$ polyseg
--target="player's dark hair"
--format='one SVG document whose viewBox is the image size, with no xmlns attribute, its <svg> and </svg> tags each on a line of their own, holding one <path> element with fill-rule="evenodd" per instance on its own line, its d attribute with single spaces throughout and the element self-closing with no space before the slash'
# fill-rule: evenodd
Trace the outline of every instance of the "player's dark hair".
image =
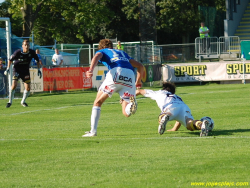
<svg viewBox="0 0 250 188">
<path fill-rule="evenodd" d="M 104 39 L 100 40 L 98 48 L 99 50 L 102 49 L 109 48 L 113 49 L 113 44 L 111 40 L 107 39 Z"/>
<path fill-rule="evenodd" d="M 173 94 L 175 94 L 176 87 L 174 83 L 168 82 L 163 82 L 163 86 L 162 86 L 164 91 L 165 90 L 166 90 L 172 93 Z"/>
<path fill-rule="evenodd" d="M 26 41 L 26 43 L 30 43 L 28 39 L 24 39 L 22 43 L 23 45 Z"/>
</svg>

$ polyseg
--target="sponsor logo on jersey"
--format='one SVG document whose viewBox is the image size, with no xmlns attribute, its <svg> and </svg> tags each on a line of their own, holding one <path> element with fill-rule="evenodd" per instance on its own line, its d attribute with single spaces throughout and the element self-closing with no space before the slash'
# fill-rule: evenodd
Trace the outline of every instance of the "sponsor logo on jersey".
<svg viewBox="0 0 250 188">
<path fill-rule="evenodd" d="M 132 78 L 127 77 L 125 76 L 119 75 L 119 80 L 123 80 L 123 81 L 132 83 Z"/>
<path fill-rule="evenodd" d="M 115 91 L 108 86 L 105 86 L 104 91 L 105 92 L 109 93 L 113 93 Z"/>
<path fill-rule="evenodd" d="M 131 96 L 135 96 L 134 95 L 127 92 L 126 91 L 123 95 L 123 98 L 130 98 Z"/>
<path fill-rule="evenodd" d="M 29 79 L 30 78 L 28 74 L 27 76 L 26 74 L 25 79 Z"/>
<path fill-rule="evenodd" d="M 115 57 L 111 59 L 111 61 L 112 63 L 120 60 L 123 61 L 125 61 L 129 62 L 129 60 L 127 58 L 123 57 Z"/>
</svg>

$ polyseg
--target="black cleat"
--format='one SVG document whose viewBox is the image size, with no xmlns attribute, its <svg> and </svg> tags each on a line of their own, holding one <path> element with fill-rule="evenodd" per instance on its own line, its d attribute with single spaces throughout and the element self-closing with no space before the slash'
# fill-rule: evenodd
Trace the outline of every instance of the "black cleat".
<svg viewBox="0 0 250 188">
<path fill-rule="evenodd" d="M 12 104 L 11 103 L 7 103 L 6 108 L 9 108 Z"/>
<path fill-rule="evenodd" d="M 24 107 L 28 107 L 28 104 L 24 102 L 25 103 L 21 103 L 22 106 Z"/>
</svg>

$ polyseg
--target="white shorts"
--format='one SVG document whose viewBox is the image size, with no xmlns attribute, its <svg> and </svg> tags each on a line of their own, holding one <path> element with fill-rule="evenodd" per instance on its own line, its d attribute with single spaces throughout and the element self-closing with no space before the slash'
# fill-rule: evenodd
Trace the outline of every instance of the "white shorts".
<svg viewBox="0 0 250 188">
<path fill-rule="evenodd" d="M 165 108 L 164 109 L 164 113 L 167 112 L 171 113 L 172 114 L 169 118 L 170 122 L 171 120 L 175 120 L 179 122 L 186 127 L 187 127 L 186 123 L 186 119 L 189 118 L 193 120 L 194 119 L 191 113 L 191 111 L 189 107 L 185 104 L 181 103 L 183 104 L 178 103 L 174 103 L 169 105 Z"/>
<path fill-rule="evenodd" d="M 135 93 L 136 93 L 135 79 L 135 75 L 133 71 L 129 69 L 118 67 L 111 69 L 106 75 L 106 77 L 99 89 L 99 91 L 104 91 L 102 92 L 106 93 L 111 97 L 114 92 L 120 93 L 119 94 L 121 99 L 122 99 L 129 103 L 130 102 L 129 100 L 130 96 L 132 96 L 136 97 Z"/>
</svg>

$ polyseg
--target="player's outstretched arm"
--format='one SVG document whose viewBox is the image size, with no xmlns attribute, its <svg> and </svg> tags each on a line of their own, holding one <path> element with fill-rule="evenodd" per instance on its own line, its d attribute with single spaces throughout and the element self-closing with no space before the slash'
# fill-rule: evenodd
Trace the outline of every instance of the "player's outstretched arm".
<svg viewBox="0 0 250 188">
<path fill-rule="evenodd" d="M 137 68 L 137 73 L 136 86 L 137 88 L 141 88 L 142 87 L 142 83 L 141 80 L 144 73 L 144 66 L 140 63 L 137 61 L 133 59 L 130 59 L 130 62 L 133 67 Z"/>
<path fill-rule="evenodd" d="M 102 58 L 103 54 L 99 52 L 97 53 L 96 53 L 94 57 L 92 59 L 91 64 L 89 69 L 86 73 L 86 76 L 89 78 L 93 76 L 93 71 L 96 66 L 97 65 L 99 60 Z"/>
<path fill-rule="evenodd" d="M 147 92 L 143 89 L 137 89 L 136 92 L 136 96 L 139 95 L 143 95 Z"/>
</svg>

